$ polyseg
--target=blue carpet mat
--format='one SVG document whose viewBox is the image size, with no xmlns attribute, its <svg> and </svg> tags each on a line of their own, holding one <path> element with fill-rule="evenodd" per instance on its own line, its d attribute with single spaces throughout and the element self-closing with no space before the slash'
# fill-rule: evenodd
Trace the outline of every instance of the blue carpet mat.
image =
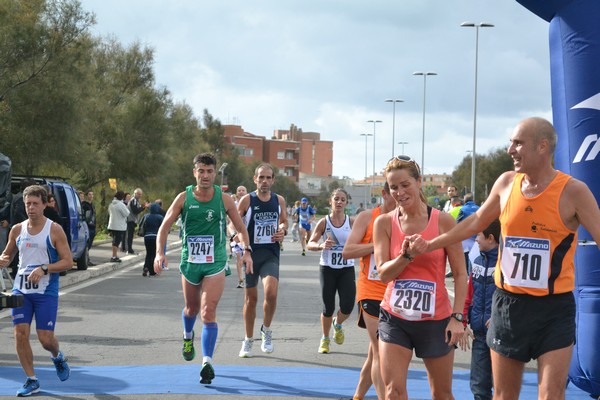
<svg viewBox="0 0 600 400">
<path fill-rule="evenodd" d="M 129 395 L 160 394 L 251 395 L 264 397 L 273 396 L 326 397 L 336 398 L 352 397 L 359 375 L 359 369 L 280 367 L 240 366 L 215 365 L 216 378 L 211 385 L 200 385 L 199 380 L 200 365 L 196 364 L 188 365 L 73 367 L 70 378 L 65 382 L 59 382 L 53 367 L 36 367 L 36 373 L 41 385 L 41 396 L 45 393 L 60 396 L 91 394 Z M 0 367 L 0 395 L 14 396 L 18 388 L 24 383 L 25 377 L 20 367 Z M 430 393 L 425 370 L 411 369 L 408 376 L 408 392 L 411 399 L 430 399 Z M 454 373 L 453 392 L 456 399 L 467 399 L 472 397 L 469 387 L 469 371 L 456 371 Z M 525 373 L 520 399 L 537 399 L 537 375 L 533 373 Z M 574 386 L 569 384 L 566 397 L 570 400 L 589 399 L 588 395 Z M 368 395 L 375 398 L 375 393 L 372 388 Z"/>
</svg>

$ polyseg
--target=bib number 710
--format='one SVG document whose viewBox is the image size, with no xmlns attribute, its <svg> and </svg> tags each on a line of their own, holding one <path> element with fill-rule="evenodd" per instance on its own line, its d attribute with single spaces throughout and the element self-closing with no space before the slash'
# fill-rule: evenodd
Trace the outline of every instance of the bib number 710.
<svg viewBox="0 0 600 400">
<path fill-rule="evenodd" d="M 542 257 L 537 254 L 523 254 L 516 252 L 513 253 L 515 259 L 514 264 L 513 270 L 511 274 L 511 279 L 515 279 L 520 269 L 521 273 L 520 279 L 525 280 L 533 281 L 537 281 L 541 278 L 541 273 Z"/>
</svg>

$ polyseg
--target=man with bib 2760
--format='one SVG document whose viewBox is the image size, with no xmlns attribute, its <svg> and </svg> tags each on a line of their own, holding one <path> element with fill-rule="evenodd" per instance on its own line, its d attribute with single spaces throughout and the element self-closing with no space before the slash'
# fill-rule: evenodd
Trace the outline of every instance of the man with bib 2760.
<svg viewBox="0 0 600 400">
<path fill-rule="evenodd" d="M 170 228 L 181 214 L 182 224 L 182 251 L 180 268 L 185 306 L 182 312 L 184 330 L 182 355 L 186 361 L 190 361 L 196 356 L 193 344 L 194 334 L 193 328 L 198 314 L 201 309 L 201 318 L 203 323 L 201 339 L 203 356 L 203 363 L 200 375 L 200 383 L 210 384 L 215 375 L 212 365 L 212 357 L 216 344 L 218 329 L 216 318 L 216 309 L 224 289 L 227 260 L 226 246 L 229 242 L 226 231 L 228 215 L 240 237 L 241 245 L 248 249 L 248 233 L 236 209 L 234 201 L 229 195 L 222 193 L 221 188 L 213 183 L 216 177 L 216 158 L 211 153 L 202 153 L 193 158 L 193 170 L 197 183 L 189 187 L 178 195 L 167 212 L 157 236 L 157 252 L 154 263 L 155 273 L 160 274 L 167 262 L 164 252 L 167 236 Z M 242 257 L 248 271 L 252 272 L 252 260 L 247 250 Z"/>
<path fill-rule="evenodd" d="M 247 223 L 250 240 L 254 270 L 246 270 L 246 280 L 244 310 L 245 337 L 239 355 L 242 359 L 252 357 L 253 334 L 258 294 L 257 285 L 262 278 L 264 292 L 263 313 L 263 323 L 260 330 L 261 334 L 261 351 L 265 353 L 273 352 L 271 324 L 276 310 L 278 290 L 280 254 L 280 245 L 287 233 L 287 210 L 284 198 L 270 190 L 275 181 L 274 170 L 271 165 L 264 163 L 256 167 L 253 179 L 258 189 L 242 197 L 238 205 L 238 211 Z"/>
</svg>

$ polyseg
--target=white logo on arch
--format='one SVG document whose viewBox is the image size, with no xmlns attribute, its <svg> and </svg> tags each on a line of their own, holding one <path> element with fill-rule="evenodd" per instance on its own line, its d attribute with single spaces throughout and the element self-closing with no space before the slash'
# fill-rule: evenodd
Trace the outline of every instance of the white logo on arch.
<svg viewBox="0 0 600 400">
<path fill-rule="evenodd" d="M 594 134 L 591 134 L 585 137 L 574 158 L 572 163 L 577 163 L 583 161 L 586 154 L 585 161 L 590 161 L 594 160 L 600 151 L 600 139 L 598 135 Z M 600 93 L 599 93 L 575 105 L 570 109 L 589 109 L 600 110 Z"/>
<path fill-rule="evenodd" d="M 572 107 L 570 108 L 573 109 L 579 109 L 584 108 L 591 109 L 600 110 L 600 93 L 597 94 L 579 103 Z"/>
</svg>

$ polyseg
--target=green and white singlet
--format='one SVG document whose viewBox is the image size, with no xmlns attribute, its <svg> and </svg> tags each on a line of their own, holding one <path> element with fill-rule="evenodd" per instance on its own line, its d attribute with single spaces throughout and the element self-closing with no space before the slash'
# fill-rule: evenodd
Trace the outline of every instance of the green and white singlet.
<svg viewBox="0 0 600 400">
<path fill-rule="evenodd" d="M 222 199 L 222 192 L 220 186 L 214 185 L 214 196 L 209 202 L 199 202 L 194 196 L 193 190 L 195 185 L 187 186 L 184 204 L 181 214 L 182 222 L 182 251 L 180 269 L 186 280 L 193 284 L 199 284 L 204 277 L 218 274 L 227 267 L 227 259 L 226 246 L 227 242 L 226 227 L 227 223 L 226 212 Z"/>
</svg>

